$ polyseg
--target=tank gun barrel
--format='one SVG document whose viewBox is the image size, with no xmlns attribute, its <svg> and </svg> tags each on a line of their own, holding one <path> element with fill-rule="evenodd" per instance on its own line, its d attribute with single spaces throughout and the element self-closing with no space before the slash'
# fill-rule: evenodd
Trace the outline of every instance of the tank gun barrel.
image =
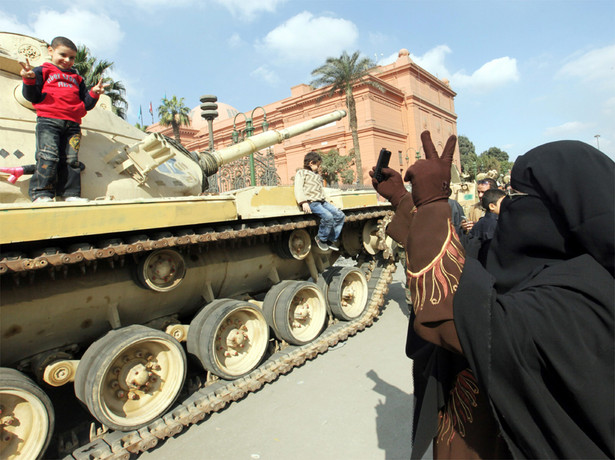
<svg viewBox="0 0 615 460">
<path fill-rule="evenodd" d="M 303 122 L 297 124 L 281 130 L 271 130 L 251 137 L 241 142 L 222 149 L 218 151 L 201 153 L 201 165 L 206 176 L 210 176 L 217 172 L 218 168 L 223 165 L 268 147 L 282 142 L 287 139 L 304 133 L 341 119 L 346 115 L 346 111 L 342 110 L 338 110 L 328 114 Z"/>
</svg>

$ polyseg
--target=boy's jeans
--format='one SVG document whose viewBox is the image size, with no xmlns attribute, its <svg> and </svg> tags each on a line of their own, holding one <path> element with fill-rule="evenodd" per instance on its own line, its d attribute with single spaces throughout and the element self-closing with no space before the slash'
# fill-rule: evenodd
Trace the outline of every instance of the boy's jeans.
<svg viewBox="0 0 615 460">
<path fill-rule="evenodd" d="M 344 223 L 345 217 L 344 213 L 328 202 L 310 202 L 309 205 L 312 213 L 320 217 L 320 223 L 317 237 L 324 242 L 335 242 L 339 237 Z"/>
<path fill-rule="evenodd" d="M 72 121 L 38 117 L 36 127 L 36 170 L 30 180 L 29 193 L 32 200 L 42 196 L 52 197 L 59 196 L 80 196 L 81 191 L 80 182 L 80 165 L 78 159 L 78 153 L 80 145 L 81 133 L 80 125 Z"/>
</svg>

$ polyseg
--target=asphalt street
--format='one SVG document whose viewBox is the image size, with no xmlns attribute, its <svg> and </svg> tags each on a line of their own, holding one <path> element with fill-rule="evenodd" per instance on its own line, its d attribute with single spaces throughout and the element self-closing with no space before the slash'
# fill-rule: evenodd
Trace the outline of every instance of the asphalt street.
<svg viewBox="0 0 615 460">
<path fill-rule="evenodd" d="M 243 399 L 160 444 L 154 449 L 139 456 L 139 460 L 187 459 L 272 460 L 294 459 L 299 460 L 324 459 L 389 460 L 408 459 L 411 451 L 412 397 L 411 361 L 404 354 L 408 313 L 403 286 L 403 269 L 398 266 L 381 316 L 372 326 L 307 363 Z"/>
</svg>

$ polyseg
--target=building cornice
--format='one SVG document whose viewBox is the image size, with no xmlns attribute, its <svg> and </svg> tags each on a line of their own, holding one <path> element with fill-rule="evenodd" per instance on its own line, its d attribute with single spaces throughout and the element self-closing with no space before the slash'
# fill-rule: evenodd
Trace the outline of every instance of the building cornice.
<svg viewBox="0 0 615 460">
<path fill-rule="evenodd" d="M 435 86 L 448 93 L 451 97 L 455 97 L 457 93 L 451 89 L 449 85 L 443 82 L 443 81 L 413 62 L 409 62 L 401 65 L 391 64 L 388 66 L 383 66 L 380 71 L 374 73 L 375 76 L 390 76 L 406 72 L 410 72 L 413 73 L 419 77 L 419 81 L 428 81 Z"/>
<path fill-rule="evenodd" d="M 416 95 L 410 95 L 406 97 L 406 102 L 410 104 L 414 103 L 420 106 L 427 106 L 431 109 L 440 113 L 445 116 L 448 116 L 456 120 L 459 117 L 453 112 L 445 109 L 437 105 L 430 101 L 425 99 L 420 96 Z"/>
</svg>

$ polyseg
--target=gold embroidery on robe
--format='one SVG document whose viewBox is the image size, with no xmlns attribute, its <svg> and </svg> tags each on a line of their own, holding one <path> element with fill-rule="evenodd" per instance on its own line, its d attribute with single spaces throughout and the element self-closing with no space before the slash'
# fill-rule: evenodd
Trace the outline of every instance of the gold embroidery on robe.
<svg viewBox="0 0 615 460">
<path fill-rule="evenodd" d="M 425 302 L 429 301 L 430 304 L 435 305 L 439 303 L 451 293 L 456 291 L 459 283 L 459 277 L 465 260 L 464 251 L 452 225 L 450 219 L 448 219 L 448 232 L 444 243 L 440 251 L 436 256 L 426 267 L 415 273 L 407 269 L 408 282 L 412 295 L 415 313 L 422 310 Z"/>
<path fill-rule="evenodd" d="M 463 438 L 466 434 L 466 428 L 465 424 L 473 422 L 472 408 L 477 406 L 477 396 L 479 392 L 477 381 L 473 374 L 471 369 L 467 368 L 462 371 L 458 374 L 454 385 L 450 393 L 449 399 L 444 409 L 440 412 L 438 426 L 437 442 L 445 441 L 449 445 L 457 432 Z"/>
</svg>

